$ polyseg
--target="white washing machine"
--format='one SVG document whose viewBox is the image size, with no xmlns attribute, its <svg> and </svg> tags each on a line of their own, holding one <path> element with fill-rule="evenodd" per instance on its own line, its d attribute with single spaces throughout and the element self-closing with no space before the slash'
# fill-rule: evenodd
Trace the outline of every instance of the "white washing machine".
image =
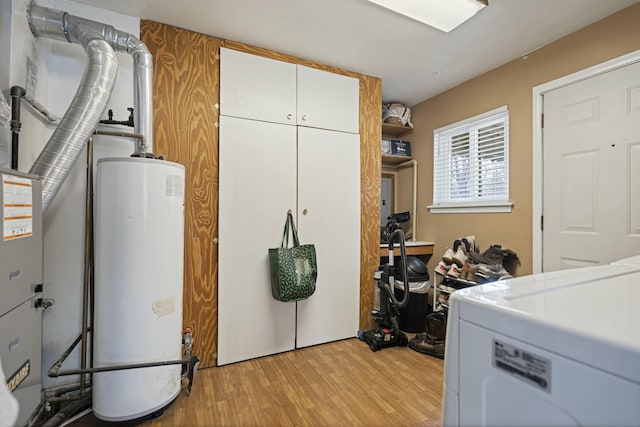
<svg viewBox="0 0 640 427">
<path fill-rule="evenodd" d="M 443 403 L 443 426 L 640 426 L 640 255 L 608 265 L 540 274 L 487 284 L 455 292 L 451 297 L 447 335 Z"/>
</svg>

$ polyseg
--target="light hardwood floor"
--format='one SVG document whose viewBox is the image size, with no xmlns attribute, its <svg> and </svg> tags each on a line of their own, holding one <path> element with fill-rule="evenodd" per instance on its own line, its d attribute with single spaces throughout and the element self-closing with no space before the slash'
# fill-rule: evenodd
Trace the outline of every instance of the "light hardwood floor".
<svg viewBox="0 0 640 427">
<path fill-rule="evenodd" d="M 183 391 L 172 405 L 162 416 L 142 425 L 155 427 L 176 426 L 439 426 L 441 413 L 443 361 L 414 351 L 407 347 L 394 347 L 372 352 L 367 344 L 354 338 L 215 368 L 198 371 L 190 397 Z"/>
</svg>

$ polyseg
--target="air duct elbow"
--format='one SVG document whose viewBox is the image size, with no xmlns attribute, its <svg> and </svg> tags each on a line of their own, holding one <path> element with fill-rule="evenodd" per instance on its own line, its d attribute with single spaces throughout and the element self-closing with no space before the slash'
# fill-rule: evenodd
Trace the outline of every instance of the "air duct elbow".
<svg viewBox="0 0 640 427">
<path fill-rule="evenodd" d="M 82 44 L 82 36 L 88 32 L 98 33 L 116 52 L 123 52 L 128 54 L 133 58 L 134 80 L 134 132 L 144 136 L 145 145 L 140 144 L 134 149 L 137 153 L 153 151 L 152 104 L 153 57 L 144 43 L 132 34 L 118 30 L 112 26 L 78 17 L 62 12 L 64 16 L 60 19 L 60 11 L 46 9 L 52 11 L 52 18 L 44 20 L 47 24 L 45 28 L 49 35 L 59 26 L 62 19 L 63 32 L 67 41 Z M 61 35 L 57 34 L 57 39 L 62 40 Z M 40 18 L 37 22 L 44 19 Z"/>
<path fill-rule="evenodd" d="M 128 53 L 133 57 L 134 67 L 134 128 L 136 133 L 145 137 L 135 146 L 136 154 L 152 153 L 153 145 L 152 79 L 153 75 L 153 59 L 146 46 L 136 36 L 117 30 L 112 26 L 74 16 L 62 11 L 31 5 L 29 12 L 29 24 L 34 36 L 76 43 L 83 46 L 89 58 L 89 62 L 75 96 L 60 123 L 30 171 L 41 176 L 43 181 L 43 210 L 47 208 L 69 173 L 82 148 L 95 129 L 106 107 L 114 85 L 117 72 L 117 59 L 114 51 Z"/>
<path fill-rule="evenodd" d="M 87 140 L 91 137 L 100 118 L 107 105 L 114 85 L 117 72 L 117 61 L 114 51 L 104 40 L 92 39 L 87 42 L 85 49 L 89 60 L 79 87 L 69 107 L 51 137 L 30 169 L 30 173 L 35 174 L 42 177 L 43 212 L 47 209 L 63 183 L 81 152 Z"/>
</svg>

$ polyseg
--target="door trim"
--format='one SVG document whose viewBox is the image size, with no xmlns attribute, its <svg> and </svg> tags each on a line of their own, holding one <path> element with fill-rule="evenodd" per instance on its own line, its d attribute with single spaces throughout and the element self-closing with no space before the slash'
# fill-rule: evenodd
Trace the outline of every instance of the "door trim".
<svg viewBox="0 0 640 427">
<path fill-rule="evenodd" d="M 533 141 L 532 145 L 533 171 L 533 213 L 532 217 L 533 257 L 533 273 L 542 273 L 542 233 L 540 221 L 543 211 L 543 151 L 542 128 L 542 115 L 544 111 L 543 98 L 545 93 L 552 91 L 571 84 L 633 64 L 640 61 L 640 49 L 630 53 L 548 82 L 533 88 Z"/>
</svg>

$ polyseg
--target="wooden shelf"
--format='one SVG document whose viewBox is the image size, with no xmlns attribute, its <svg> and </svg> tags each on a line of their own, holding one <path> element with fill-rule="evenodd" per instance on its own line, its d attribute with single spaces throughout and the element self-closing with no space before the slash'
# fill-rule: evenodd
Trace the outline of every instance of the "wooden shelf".
<svg viewBox="0 0 640 427">
<path fill-rule="evenodd" d="M 430 259 L 430 257 L 433 253 L 434 242 L 406 242 L 406 256 L 412 256 L 416 255 L 419 256 L 423 256 L 428 255 Z M 387 257 L 388 259 L 389 253 L 388 244 L 382 242 L 380 245 L 380 252 L 379 250 L 380 257 Z M 401 252 L 400 251 L 400 247 L 396 246 L 394 249 L 394 256 L 399 256 Z"/>
<path fill-rule="evenodd" d="M 382 135 L 385 135 L 397 137 L 403 136 L 412 132 L 413 131 L 413 127 L 404 126 L 398 125 L 387 124 L 383 123 L 382 126 Z"/>
<path fill-rule="evenodd" d="M 412 156 L 391 155 L 382 155 L 382 162 L 388 164 L 397 164 L 412 160 Z"/>
</svg>

